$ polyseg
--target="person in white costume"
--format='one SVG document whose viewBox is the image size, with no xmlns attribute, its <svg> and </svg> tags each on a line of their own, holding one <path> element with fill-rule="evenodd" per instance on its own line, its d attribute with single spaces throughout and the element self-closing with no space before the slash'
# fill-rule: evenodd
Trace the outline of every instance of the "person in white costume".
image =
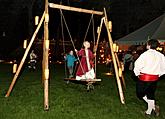
<svg viewBox="0 0 165 119">
<path fill-rule="evenodd" d="M 157 87 L 157 83 L 159 79 L 159 77 L 165 74 L 165 56 L 161 53 L 155 50 L 159 46 L 159 44 L 158 40 L 154 39 L 149 39 L 151 40 L 147 41 L 147 47 L 146 45 L 147 50 L 139 56 L 139 58 L 135 61 L 134 66 L 134 72 L 137 77 L 138 75 L 138 80 L 136 83 L 136 93 L 138 98 L 144 100 L 147 104 L 147 110 L 145 111 L 145 115 L 151 115 L 153 111 L 155 115 L 158 116 L 160 111 L 159 106 L 155 104 L 155 92 Z"/>
</svg>

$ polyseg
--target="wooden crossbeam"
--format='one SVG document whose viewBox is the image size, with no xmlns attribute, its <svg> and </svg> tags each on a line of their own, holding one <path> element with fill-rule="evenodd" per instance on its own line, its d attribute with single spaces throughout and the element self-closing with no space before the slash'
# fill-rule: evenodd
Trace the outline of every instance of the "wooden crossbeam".
<svg viewBox="0 0 165 119">
<path fill-rule="evenodd" d="M 80 12 L 86 13 L 99 15 L 103 15 L 103 12 L 98 11 L 90 10 L 79 8 L 67 6 L 57 4 L 51 3 L 49 3 L 49 7 L 59 9 L 67 10 L 71 11 Z"/>
</svg>

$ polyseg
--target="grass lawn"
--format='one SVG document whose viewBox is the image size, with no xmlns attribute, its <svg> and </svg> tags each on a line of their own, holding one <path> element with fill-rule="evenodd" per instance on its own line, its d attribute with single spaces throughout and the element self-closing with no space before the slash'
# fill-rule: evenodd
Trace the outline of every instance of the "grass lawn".
<svg viewBox="0 0 165 119">
<path fill-rule="evenodd" d="M 114 75 L 110 76 L 105 75 L 105 72 L 109 72 L 109 68 L 104 65 L 97 65 L 97 78 L 101 78 L 103 82 L 100 82 L 95 85 L 95 89 L 89 92 L 86 91 L 86 84 L 75 83 L 71 82 L 68 84 L 63 80 L 65 76 L 64 73 L 64 65 L 52 64 L 50 66 L 50 74 L 49 97 L 49 103 L 50 107 L 49 111 L 44 111 L 43 107 L 43 87 L 41 83 L 41 67 L 42 66 L 38 65 L 37 70 L 31 73 L 28 68 L 25 67 L 22 72 L 16 83 L 10 96 L 7 98 L 4 97 L 6 93 L 13 78 L 12 69 L 12 64 L 0 64 L 0 119 L 144 119 L 148 118 L 153 119 L 165 119 L 165 88 L 165 79 L 160 80 L 156 94 L 157 103 L 160 105 L 161 113 L 159 117 L 145 117 L 142 113 L 146 108 L 146 104 L 137 99 L 135 92 L 135 82 L 131 78 L 129 73 L 125 74 L 126 88 L 124 91 L 125 100 L 126 104 L 124 105 L 120 103 L 118 92 L 117 84 Z"/>
</svg>

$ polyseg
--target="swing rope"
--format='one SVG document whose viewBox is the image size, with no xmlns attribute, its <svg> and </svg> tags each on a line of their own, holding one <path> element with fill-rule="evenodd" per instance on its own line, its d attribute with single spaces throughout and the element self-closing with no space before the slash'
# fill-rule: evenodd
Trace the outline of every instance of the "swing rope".
<svg viewBox="0 0 165 119">
<path fill-rule="evenodd" d="M 93 14 L 92 14 L 87 28 L 83 41 L 84 43 L 86 39 L 86 38 L 88 34 L 89 29 L 92 21 L 93 21 Z M 83 48 L 83 45 L 82 46 Z"/>
<path fill-rule="evenodd" d="M 61 9 L 60 8 L 61 18 L 61 23 L 64 23 L 62 22 L 62 17 L 64 21 L 64 22 L 65 25 L 69 35 L 73 48 L 76 49 L 74 44 L 73 39 L 69 30 L 68 26 L 66 22 L 66 20 Z M 93 25 L 93 36 L 94 42 L 93 40 L 95 46 L 95 32 L 94 23 L 93 14 L 92 14 L 90 19 L 85 35 L 84 40 L 84 42 L 86 38 L 88 33 L 91 22 Z M 80 66 L 84 74 L 85 74 L 84 69 L 85 68 L 83 68 L 78 55 L 76 51 L 76 54 L 78 61 L 80 64 Z M 64 39 L 64 33 L 61 34 L 63 35 L 63 47 L 65 50 Z M 96 72 L 96 56 L 95 58 L 95 74 Z M 60 26 L 64 27 L 63 26 L 63 24 Z M 62 28 L 62 30 L 63 33 L 63 28 Z M 86 75 L 85 76 L 86 78 Z"/>
<path fill-rule="evenodd" d="M 96 43 L 94 42 L 96 42 L 95 38 L 96 40 L 95 36 L 95 32 L 94 21 L 94 17 L 93 19 L 94 15 L 95 14 L 92 14 L 87 28 L 84 38 L 83 42 L 85 42 L 86 38 L 88 34 L 88 32 L 92 21 L 93 30 L 92 28 L 93 32 L 93 39 L 94 47 Z M 95 62 L 94 60 L 95 64 L 94 66 L 95 66 L 94 68 L 95 70 L 95 74 L 96 72 L 96 58 L 95 56 Z M 83 48 L 83 45 L 82 46 Z"/>
<path fill-rule="evenodd" d="M 76 49 L 74 43 L 70 32 L 68 26 L 66 22 L 66 20 L 61 9 L 60 8 L 60 12 L 65 24 L 67 30 L 72 44 L 73 48 Z M 78 55 L 76 51 L 76 54 L 78 61 L 80 64 L 81 70 L 82 68 L 83 73 L 85 73 L 85 72 L 83 68 Z"/>
<path fill-rule="evenodd" d="M 66 55 L 66 51 L 64 41 L 65 43 L 64 38 L 65 40 L 64 36 L 64 32 L 63 25 L 62 14 L 60 18 L 61 22 L 61 27 L 62 35 L 61 33 L 62 37 L 62 43 L 63 41 L 62 45 L 63 43 L 63 49 L 64 55 Z M 65 62 L 65 79 L 67 76 L 67 63 L 65 59 L 64 58 Z"/>
<path fill-rule="evenodd" d="M 92 22 L 93 29 L 92 27 L 93 33 L 93 41 L 94 45 L 93 43 L 94 47 L 96 43 L 95 44 L 96 40 L 95 41 L 96 37 L 95 39 L 95 33 L 94 20 L 93 15 L 95 14 L 92 14 L 90 20 L 85 34 L 83 42 L 84 40 L 84 43 L 88 34 L 89 29 Z M 95 56 L 95 62 L 94 60 L 95 64 L 94 66 L 95 66 L 94 68 L 95 70 L 95 74 L 96 72 L 96 58 Z M 83 48 L 83 45 L 82 46 Z"/>
<path fill-rule="evenodd" d="M 92 19 L 93 31 L 93 47 L 95 47 L 96 43 L 95 32 L 95 28 L 94 25 L 95 27 L 94 23 L 95 24 L 93 16 L 93 13 L 92 15 Z M 97 59 L 95 55 L 95 59 L 94 63 L 95 63 L 94 67 L 95 71 L 95 75 L 96 75 L 96 59 Z M 95 53 L 96 53 L 96 52 L 95 51 Z M 96 78 L 97 77 L 95 77 L 95 78 Z"/>
</svg>

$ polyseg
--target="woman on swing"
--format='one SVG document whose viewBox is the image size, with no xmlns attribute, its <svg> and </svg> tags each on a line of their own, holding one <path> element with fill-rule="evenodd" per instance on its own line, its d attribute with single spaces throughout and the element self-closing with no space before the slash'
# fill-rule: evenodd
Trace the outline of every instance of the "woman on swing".
<svg viewBox="0 0 165 119">
<path fill-rule="evenodd" d="M 89 49 L 90 47 L 90 43 L 88 41 L 84 41 L 83 43 L 84 49 L 82 49 L 79 51 L 78 52 L 75 48 L 75 50 L 77 54 L 77 55 L 81 57 L 81 60 L 79 64 L 78 69 L 76 73 L 76 80 L 86 79 L 91 80 L 89 79 L 94 79 L 95 77 L 95 73 L 93 68 L 94 66 L 93 60 L 96 54 L 91 53 L 93 52 Z"/>
</svg>

